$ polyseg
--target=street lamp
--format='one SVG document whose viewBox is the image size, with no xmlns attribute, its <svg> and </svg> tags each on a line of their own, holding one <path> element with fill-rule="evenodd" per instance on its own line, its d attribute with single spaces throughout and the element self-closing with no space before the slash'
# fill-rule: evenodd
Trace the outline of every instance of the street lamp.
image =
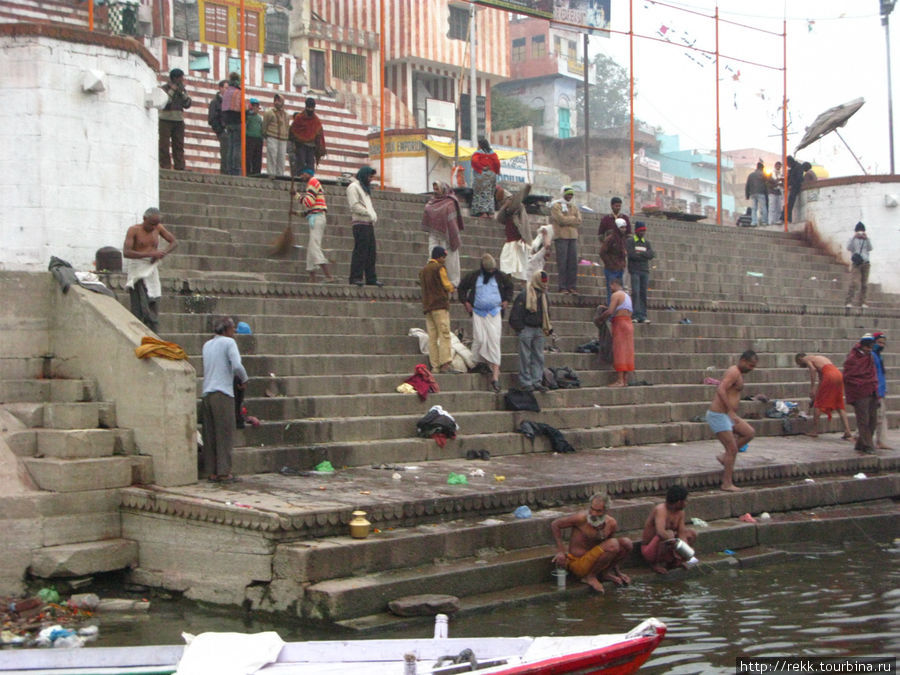
<svg viewBox="0 0 900 675">
<path fill-rule="evenodd" d="M 886 50 L 887 55 L 888 101 L 889 146 L 890 168 L 891 175 L 895 174 L 894 153 L 893 128 L 892 119 L 892 93 L 891 70 L 891 58 L 889 28 L 889 16 L 894 7 L 895 0 L 880 0 L 880 9 L 882 24 L 885 28 Z"/>
</svg>

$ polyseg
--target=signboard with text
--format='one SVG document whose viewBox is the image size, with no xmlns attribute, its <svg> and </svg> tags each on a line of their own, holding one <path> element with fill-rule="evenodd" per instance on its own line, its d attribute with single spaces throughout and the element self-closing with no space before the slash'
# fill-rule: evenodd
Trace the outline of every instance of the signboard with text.
<svg viewBox="0 0 900 675">
<path fill-rule="evenodd" d="M 609 29 L 611 0 L 476 0 L 477 4 L 493 7 L 518 13 L 568 24 L 572 24 L 589 29 Z"/>
</svg>

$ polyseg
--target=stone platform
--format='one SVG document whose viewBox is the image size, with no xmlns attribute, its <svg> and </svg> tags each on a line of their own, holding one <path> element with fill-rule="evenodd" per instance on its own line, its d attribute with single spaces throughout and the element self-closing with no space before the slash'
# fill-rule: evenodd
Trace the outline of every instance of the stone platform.
<svg viewBox="0 0 900 675">
<path fill-rule="evenodd" d="M 548 594 L 553 545 L 548 521 L 583 505 L 596 490 L 607 489 L 613 499 L 610 511 L 624 533 L 639 541 L 643 520 L 670 484 L 680 483 L 691 489 L 687 515 L 708 521 L 711 528 L 700 531 L 699 556 L 704 562 L 716 559 L 716 551 L 728 548 L 747 556 L 757 556 L 779 542 L 822 537 L 821 523 L 851 539 L 861 532 L 889 539 L 900 534 L 894 500 L 900 492 L 900 451 L 861 456 L 837 435 L 827 434 L 815 440 L 804 436 L 758 438 L 738 458 L 737 482 L 746 489 L 736 494 L 717 490 L 721 472 L 715 458 L 721 447 L 714 440 L 593 450 L 571 454 L 533 453 L 479 460 L 449 459 L 402 464 L 405 468 L 339 467 L 333 475 L 252 474 L 228 486 L 205 483 L 174 488 L 128 488 L 123 491 L 123 536 L 140 541 L 140 566 L 131 574 L 135 581 L 183 592 L 190 598 L 276 611 L 357 629 L 391 625 L 399 621 L 386 613 L 388 601 L 425 592 L 458 595 L 464 611 L 475 611 Z M 366 511 L 374 529 L 366 540 L 350 539 L 348 523 L 357 508 Z M 745 513 L 757 514 L 771 512 L 772 520 L 752 525 L 736 520 Z M 468 485 L 447 485 L 449 472 L 467 474 Z M 524 521 L 511 514 L 520 505 L 530 506 L 532 517 Z M 646 569 L 636 554 L 627 565 L 629 573 Z M 480 468 L 485 476 L 469 475 Z"/>
</svg>

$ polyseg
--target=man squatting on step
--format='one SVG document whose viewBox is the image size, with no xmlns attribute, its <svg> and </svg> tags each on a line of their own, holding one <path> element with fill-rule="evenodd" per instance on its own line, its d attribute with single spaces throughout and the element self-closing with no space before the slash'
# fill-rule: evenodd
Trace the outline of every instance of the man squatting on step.
<svg viewBox="0 0 900 675">
<path fill-rule="evenodd" d="M 161 296 L 161 286 L 157 263 L 175 250 L 178 244 L 175 238 L 161 223 L 161 214 L 158 208 L 150 207 L 144 213 L 142 222 L 128 228 L 123 246 L 123 256 L 125 260 L 125 271 L 127 275 L 126 287 L 129 292 L 131 313 L 138 318 L 152 331 L 159 333 L 158 302 Z M 165 250 L 159 250 L 159 241 L 160 237 L 169 243 Z"/>
<path fill-rule="evenodd" d="M 683 540 L 693 548 L 697 535 L 695 531 L 685 526 L 685 509 L 688 493 L 687 489 L 679 485 L 672 485 L 667 491 L 665 502 L 654 507 L 646 520 L 642 536 L 641 554 L 655 572 L 665 574 L 671 569 L 683 566 L 687 562 L 675 552 L 676 539 Z"/>
<path fill-rule="evenodd" d="M 715 396 L 709 409 L 706 414 L 706 421 L 726 451 L 715 458 L 724 466 L 721 489 L 728 491 L 740 491 L 733 483 L 734 466 L 739 449 L 745 449 L 754 436 L 754 429 L 737 415 L 737 411 L 743 388 L 743 375 L 752 371 L 758 363 L 758 357 L 754 351 L 748 349 L 740 357 L 737 365 L 730 367 L 725 373 L 720 383 L 717 387 Z"/>
<path fill-rule="evenodd" d="M 606 513 L 608 498 L 605 493 L 597 493 L 591 497 L 587 510 L 558 518 L 551 522 L 551 528 L 558 550 L 552 561 L 558 566 L 564 567 L 599 593 L 605 592 L 601 581 L 611 581 L 617 585 L 627 585 L 631 579 L 619 570 L 619 563 L 632 552 L 632 541 L 626 537 L 613 537 L 618 527 L 615 519 Z M 567 553 L 561 531 L 572 528 Z"/>
</svg>

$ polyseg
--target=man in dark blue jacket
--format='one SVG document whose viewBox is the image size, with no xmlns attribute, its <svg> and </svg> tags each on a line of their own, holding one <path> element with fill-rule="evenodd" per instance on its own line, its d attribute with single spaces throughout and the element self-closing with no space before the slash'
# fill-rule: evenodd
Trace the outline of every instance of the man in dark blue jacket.
<svg viewBox="0 0 900 675">
<path fill-rule="evenodd" d="M 647 229 L 646 225 L 641 221 L 635 221 L 635 234 L 626 238 L 626 248 L 629 272 L 631 276 L 632 297 L 634 304 L 633 323 L 651 323 L 647 318 L 647 291 L 649 282 L 650 262 L 655 256 L 652 246 L 645 238 Z"/>
</svg>

